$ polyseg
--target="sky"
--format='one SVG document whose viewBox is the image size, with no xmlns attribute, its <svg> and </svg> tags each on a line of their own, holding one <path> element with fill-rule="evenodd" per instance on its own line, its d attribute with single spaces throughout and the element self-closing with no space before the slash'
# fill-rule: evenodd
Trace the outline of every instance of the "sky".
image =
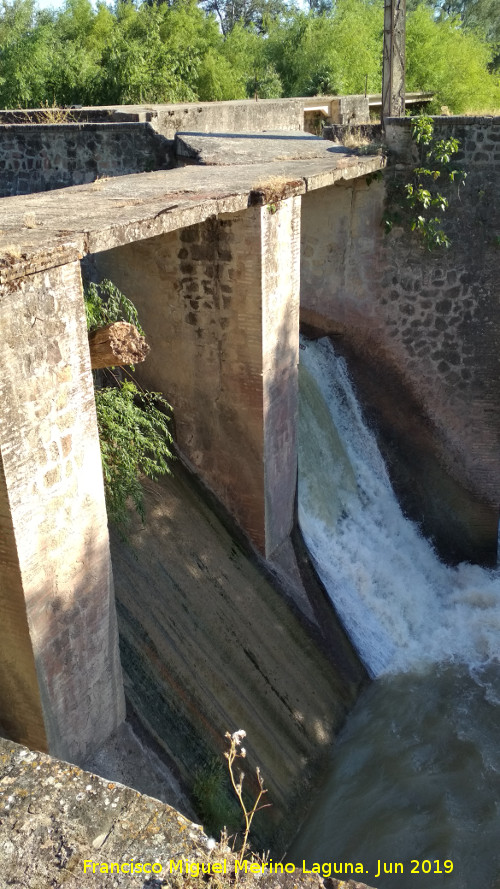
<svg viewBox="0 0 500 889">
<path fill-rule="evenodd" d="M 40 9 L 53 9 L 58 10 L 62 8 L 65 4 L 65 0 L 36 0 L 36 7 Z M 91 0 L 94 7 L 96 6 L 95 0 Z"/>
</svg>

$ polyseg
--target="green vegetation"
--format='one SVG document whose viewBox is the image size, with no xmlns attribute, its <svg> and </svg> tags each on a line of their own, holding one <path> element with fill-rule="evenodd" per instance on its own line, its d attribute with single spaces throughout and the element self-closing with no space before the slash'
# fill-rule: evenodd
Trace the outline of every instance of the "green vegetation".
<svg viewBox="0 0 500 889">
<path fill-rule="evenodd" d="M 144 500 L 141 473 L 154 480 L 169 471 L 171 437 L 168 426 L 171 407 L 160 393 L 145 391 L 132 379 L 128 371 L 115 373 L 111 369 L 95 373 L 95 394 L 106 502 L 108 516 L 125 538 L 129 517 L 129 501 L 144 521 Z M 116 321 L 127 321 L 133 324 L 143 333 L 138 321 L 136 307 L 110 281 L 105 280 L 98 285 L 90 284 L 84 289 L 88 332 Z"/>
<path fill-rule="evenodd" d="M 246 750 L 241 744 L 247 733 L 241 729 L 232 733 L 226 732 L 225 737 L 228 743 L 228 748 L 224 753 L 228 769 L 226 773 L 218 757 L 212 757 L 201 767 L 196 770 L 193 785 L 193 795 L 198 812 L 202 819 L 205 831 L 215 836 L 219 834 L 227 839 L 228 830 L 235 833 L 232 837 L 232 850 L 236 844 L 236 833 L 240 824 L 242 814 L 244 819 L 244 829 L 237 859 L 241 864 L 249 848 L 250 831 L 255 814 L 262 809 L 268 807 L 270 803 L 262 803 L 263 796 L 267 793 L 259 767 L 256 768 L 256 780 L 257 786 L 256 795 L 252 803 L 243 787 L 245 774 L 240 770 L 237 777 L 235 773 L 236 761 L 246 759 Z M 238 801 L 236 805 L 232 790 Z M 221 840 L 221 846 L 225 846 L 226 842 Z"/>
<path fill-rule="evenodd" d="M 389 232 L 395 222 L 406 224 L 422 238 L 423 243 L 429 251 L 437 247 L 450 247 L 450 242 L 441 225 L 441 218 L 435 212 L 444 213 L 449 204 L 448 199 L 438 190 L 439 184 L 455 183 L 458 187 L 465 182 L 466 173 L 452 166 L 451 158 L 460 150 L 458 139 L 434 139 L 434 123 L 431 117 L 422 115 L 413 119 L 411 123 L 412 139 L 418 147 L 420 156 L 420 164 L 412 170 L 412 181 L 388 190 L 393 205 L 399 205 L 402 213 L 395 209 L 389 210 L 384 217 L 386 227 Z"/>
<path fill-rule="evenodd" d="M 225 828 L 232 834 L 238 830 L 240 823 L 240 813 L 232 792 L 229 779 L 222 763 L 218 757 L 212 756 L 205 763 L 197 768 L 195 772 L 192 791 L 197 813 L 202 821 L 206 833 L 217 838 Z"/>
<path fill-rule="evenodd" d="M 0 0 L 0 107 L 14 108 L 206 100 L 361 92 L 380 92 L 383 4 L 378 0 L 310 0 L 308 12 L 289 0 L 178 0 L 138 2 L 119 0 L 112 7 L 100 2 L 95 10 L 89 0 L 67 0 L 62 11 L 37 10 L 35 0 Z M 407 19 L 407 89 L 436 91 L 435 109 L 445 104 L 452 112 L 500 108 L 500 35 L 494 0 L 438 0 L 410 4 Z"/>
<path fill-rule="evenodd" d="M 117 321 L 125 321 L 135 326 L 141 335 L 145 333 L 140 325 L 136 307 L 111 281 L 105 279 L 98 284 L 90 283 L 85 287 L 85 307 L 88 333 Z"/>
</svg>

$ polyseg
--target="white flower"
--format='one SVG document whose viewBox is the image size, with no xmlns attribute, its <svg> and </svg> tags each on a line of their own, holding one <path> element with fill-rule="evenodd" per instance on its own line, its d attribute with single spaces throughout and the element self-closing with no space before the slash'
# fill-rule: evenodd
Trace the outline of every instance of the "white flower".
<svg viewBox="0 0 500 889">
<path fill-rule="evenodd" d="M 246 732 L 243 730 L 239 730 L 235 732 L 234 732 L 232 736 L 232 739 L 236 746 L 239 746 L 244 738 L 246 737 Z"/>
</svg>

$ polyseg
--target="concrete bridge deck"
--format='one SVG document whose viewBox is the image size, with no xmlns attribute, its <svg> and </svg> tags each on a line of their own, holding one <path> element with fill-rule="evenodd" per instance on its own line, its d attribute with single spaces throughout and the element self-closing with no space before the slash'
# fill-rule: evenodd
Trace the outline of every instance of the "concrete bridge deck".
<svg viewBox="0 0 500 889">
<path fill-rule="evenodd" d="M 369 174 L 382 168 L 386 161 L 380 156 L 362 156 L 302 132 L 269 134 L 213 135 L 179 134 L 180 151 L 192 159 L 197 157 L 200 165 L 98 180 L 90 184 L 41 193 L 5 198 L 0 203 L 0 283 L 96 252 L 155 236 L 194 224 L 223 213 L 234 213 L 245 209 L 252 204 L 263 204 Z"/>
</svg>

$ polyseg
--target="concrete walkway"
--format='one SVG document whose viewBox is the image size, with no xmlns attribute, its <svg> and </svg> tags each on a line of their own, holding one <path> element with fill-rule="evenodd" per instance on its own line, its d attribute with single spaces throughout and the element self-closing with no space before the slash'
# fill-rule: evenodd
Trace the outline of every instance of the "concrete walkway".
<svg viewBox="0 0 500 889">
<path fill-rule="evenodd" d="M 240 211 L 253 204 L 265 204 L 327 186 L 339 181 L 366 176 L 385 167 L 385 159 L 379 155 L 361 156 L 321 139 L 302 133 L 243 134 L 230 137 L 223 135 L 183 134 L 179 136 L 179 149 L 203 163 L 170 170 L 97 180 L 90 184 L 23 196 L 4 198 L 0 204 L 0 283 L 96 252 L 144 239 L 203 221 L 212 216 Z"/>
</svg>

